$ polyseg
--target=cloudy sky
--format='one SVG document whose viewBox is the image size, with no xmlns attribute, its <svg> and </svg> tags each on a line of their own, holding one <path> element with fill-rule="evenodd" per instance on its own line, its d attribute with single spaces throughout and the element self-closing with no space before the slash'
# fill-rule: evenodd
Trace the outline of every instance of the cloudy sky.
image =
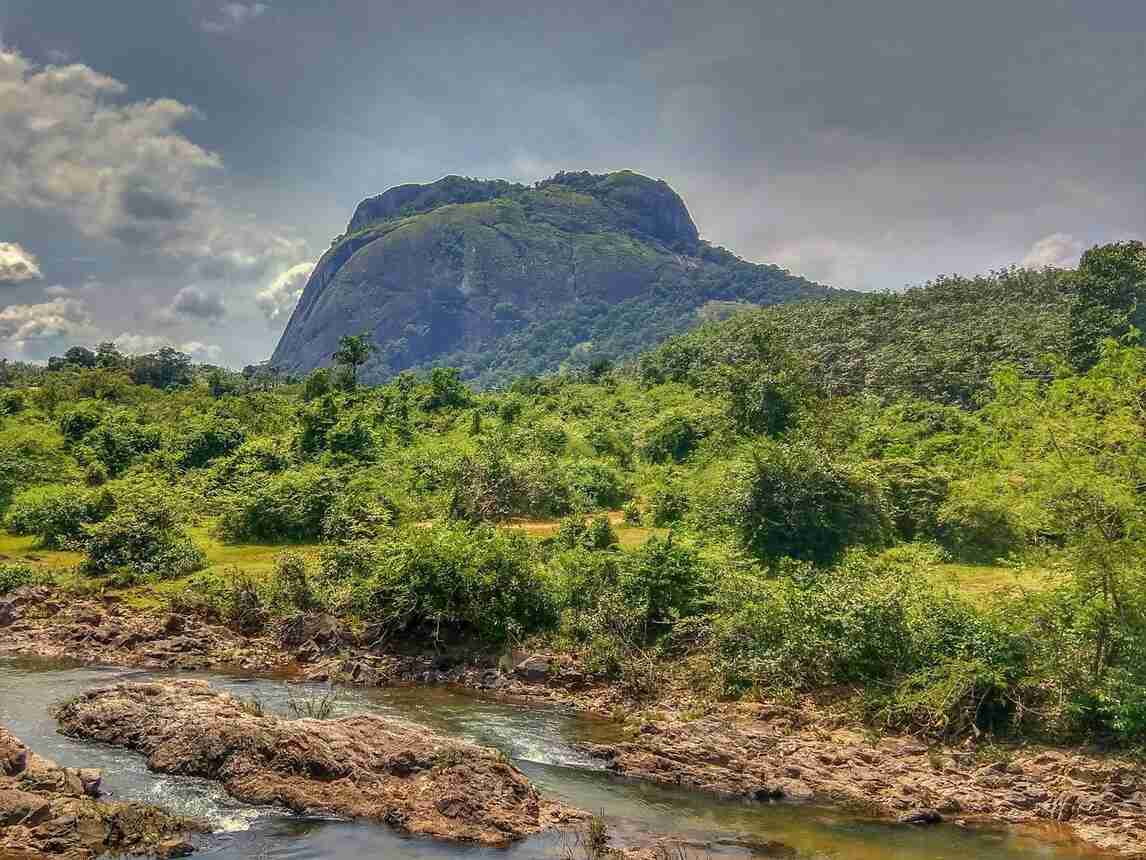
<svg viewBox="0 0 1146 860">
<path fill-rule="evenodd" d="M 775 262 L 832 286 L 894 290 L 944 272 L 976 272 L 1015 263 L 1069 263 L 1088 244 L 1146 234 L 1146 2 L 1128 0 L 759 0 L 750 3 L 595 0 L 548 2 L 309 0 L 0 0 L 0 355 L 37 360 L 72 343 L 114 339 L 131 351 L 172 343 L 202 358 L 236 366 L 268 357 L 311 265 L 345 224 L 358 200 L 401 182 L 430 181 L 448 173 L 531 181 L 564 169 L 631 169 L 665 179 L 683 195 L 704 237 L 754 261 Z"/>
</svg>

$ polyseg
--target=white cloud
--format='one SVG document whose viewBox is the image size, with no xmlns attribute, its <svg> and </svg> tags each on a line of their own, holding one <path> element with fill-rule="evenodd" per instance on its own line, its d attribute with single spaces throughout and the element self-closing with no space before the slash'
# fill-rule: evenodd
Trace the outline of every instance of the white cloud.
<svg viewBox="0 0 1146 860">
<path fill-rule="evenodd" d="M 83 234 L 211 268 L 213 278 L 239 273 L 260 274 L 266 267 L 300 255 L 300 242 L 266 229 L 217 202 L 207 184 L 222 167 L 220 156 L 193 143 L 178 128 L 197 113 L 192 107 L 171 99 L 124 101 L 125 85 L 82 64 L 36 67 L 14 50 L 0 48 L 0 189 L 0 205 L 51 211 L 69 218 Z"/>
<path fill-rule="evenodd" d="M 123 353 L 133 355 L 152 353 L 164 347 L 171 347 L 188 354 L 200 361 L 217 362 L 223 353 L 220 346 L 193 340 L 180 342 L 164 336 L 124 332 L 112 340 Z"/>
<path fill-rule="evenodd" d="M 217 321 L 225 316 L 225 307 L 222 296 L 217 293 L 208 291 L 194 285 L 190 285 L 179 290 L 169 307 L 160 312 L 159 319 L 165 322 L 175 322 L 178 318 Z"/>
<path fill-rule="evenodd" d="M 314 263 L 298 263 L 282 272 L 265 288 L 256 293 L 255 302 L 263 312 L 269 322 L 274 323 L 289 317 L 298 301 L 314 267 Z"/>
<path fill-rule="evenodd" d="M 74 340 L 90 338 L 96 334 L 87 308 L 82 300 L 74 298 L 55 298 L 45 303 L 21 305 L 11 305 L 0 309 L 0 346 L 5 347 L 5 351 L 17 354 L 34 354 L 39 352 L 36 346 L 47 347 L 64 339 Z"/>
<path fill-rule="evenodd" d="M 0 284 L 15 284 L 43 278 L 38 261 L 34 255 L 16 243 L 0 243 Z"/>
<path fill-rule="evenodd" d="M 1054 233 L 1036 241 L 1027 254 L 1019 263 L 1020 267 L 1038 269 L 1049 267 L 1062 268 L 1075 268 L 1083 251 L 1083 243 L 1066 233 Z"/>
<path fill-rule="evenodd" d="M 822 236 L 812 236 L 774 246 L 768 249 L 763 258 L 794 273 L 826 285 L 840 288 L 864 290 L 873 288 L 870 271 L 875 255 L 872 249 L 864 245 Z"/>
<path fill-rule="evenodd" d="M 229 2 L 222 5 L 216 17 L 203 21 L 201 26 L 204 31 L 214 33 L 227 33 L 236 31 L 249 22 L 265 14 L 270 8 L 268 4 L 260 2 L 245 3 L 241 2 Z"/>
</svg>

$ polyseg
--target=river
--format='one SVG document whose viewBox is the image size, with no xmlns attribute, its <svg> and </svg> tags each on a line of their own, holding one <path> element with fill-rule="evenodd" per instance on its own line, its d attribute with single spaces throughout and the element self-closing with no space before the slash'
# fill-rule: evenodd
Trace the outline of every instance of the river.
<svg viewBox="0 0 1146 860">
<path fill-rule="evenodd" d="M 1092 852 L 1063 840 L 1061 831 L 1034 833 L 943 825 L 921 829 L 869 820 L 843 810 L 806 804 L 737 802 L 688 791 L 616 778 L 578 750 L 577 743 L 616 741 L 618 727 L 611 722 L 550 709 L 522 707 L 444 688 L 339 689 L 336 713 L 367 711 L 414 721 L 458 737 L 501 749 L 545 792 L 606 817 L 617 842 L 638 841 L 646 833 L 672 833 L 695 845 L 689 856 L 746 856 L 748 845 L 779 841 L 797 850 L 800 857 L 900 860 L 1003 860 L 1095 857 Z M 148 680 L 170 676 L 163 673 L 71 666 L 37 660 L 0 658 L 0 720 L 32 749 L 66 766 L 102 768 L 107 796 L 157 803 L 177 813 L 205 818 L 217 832 L 202 842 L 202 855 L 220 860 L 365 860 L 369 858 L 506 858 L 563 857 L 570 839 L 552 834 L 527 840 L 507 849 L 486 849 L 400 835 L 382 825 L 298 818 L 276 808 L 255 808 L 233 801 L 213 782 L 150 773 L 139 754 L 60 736 L 49 712 L 51 704 L 91 688 L 123 680 Z M 245 698 L 257 698 L 266 711 L 290 716 L 290 699 L 315 691 L 280 679 L 198 673 L 218 687 Z"/>
</svg>

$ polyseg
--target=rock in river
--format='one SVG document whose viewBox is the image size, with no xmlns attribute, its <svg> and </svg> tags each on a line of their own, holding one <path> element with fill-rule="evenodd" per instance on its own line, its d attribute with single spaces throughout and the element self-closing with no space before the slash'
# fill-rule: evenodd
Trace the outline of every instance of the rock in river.
<svg viewBox="0 0 1146 860">
<path fill-rule="evenodd" d="M 443 737 L 423 727 L 367 713 L 329 720 L 283 718 L 253 713 L 234 697 L 216 691 L 203 681 L 180 680 L 154 683 L 124 683 L 92 691 L 60 705 L 55 713 L 63 733 L 143 752 L 154 771 L 220 780 L 227 792 L 241 801 L 260 804 L 279 803 L 299 813 L 318 813 L 383 821 L 406 832 L 493 845 L 503 844 L 579 816 L 577 812 L 542 797 L 525 776 L 497 751 Z"/>
<path fill-rule="evenodd" d="M 16 856 L 22 858 L 63 857 L 81 860 L 105 854 L 144 854 L 161 857 L 181 856 L 192 851 L 187 833 L 203 828 L 198 822 L 172 816 L 155 807 L 139 803 L 99 801 L 101 776 L 99 770 L 63 768 L 31 751 L 4 728 L 0 726 L 0 857 Z"/>
</svg>

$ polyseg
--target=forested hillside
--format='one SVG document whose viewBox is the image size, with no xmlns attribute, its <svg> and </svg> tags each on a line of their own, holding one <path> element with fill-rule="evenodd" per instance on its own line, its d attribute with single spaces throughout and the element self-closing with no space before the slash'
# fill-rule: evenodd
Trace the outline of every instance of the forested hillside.
<svg viewBox="0 0 1146 860">
<path fill-rule="evenodd" d="M 1146 254 L 1137 242 L 1088 251 L 1077 271 L 1009 272 L 986 278 L 948 278 L 907 294 L 749 312 L 668 342 L 626 368 L 598 362 L 572 372 L 519 379 L 499 392 L 474 392 L 448 367 L 365 386 L 358 373 L 374 356 L 369 338 L 342 338 L 336 371 L 319 369 L 297 382 L 194 366 L 173 350 L 133 360 L 108 347 L 73 349 L 46 368 L 7 365 L 0 380 L 0 592 L 37 582 L 205 615 L 246 631 L 319 608 L 366 632 L 377 648 L 490 651 L 527 641 L 572 654 L 588 672 L 646 698 L 677 682 L 699 697 L 794 697 L 822 693 L 874 728 L 903 728 L 936 736 L 978 734 L 1139 744 L 1146 723 L 1146 353 L 1132 329 L 1146 282 Z"/>
</svg>

